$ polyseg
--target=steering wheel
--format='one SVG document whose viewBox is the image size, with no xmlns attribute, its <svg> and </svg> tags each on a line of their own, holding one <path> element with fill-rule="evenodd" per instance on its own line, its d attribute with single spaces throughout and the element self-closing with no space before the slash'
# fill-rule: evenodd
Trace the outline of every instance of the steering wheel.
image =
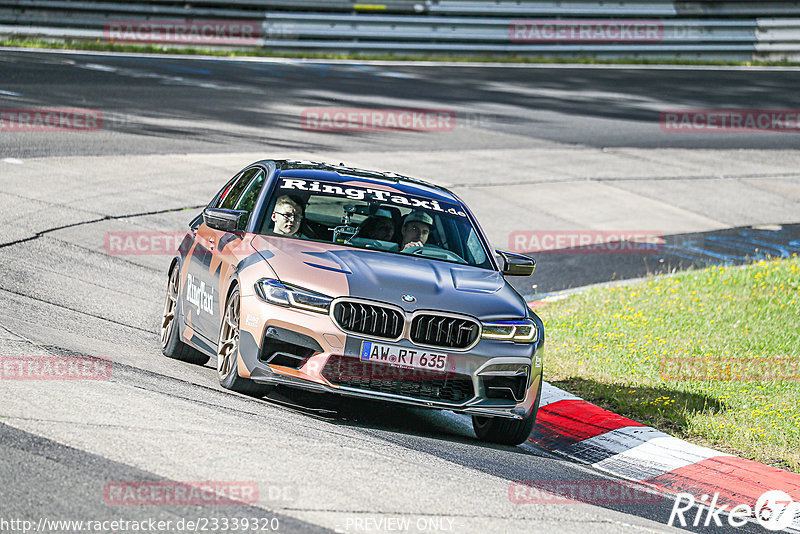
<svg viewBox="0 0 800 534">
<path fill-rule="evenodd" d="M 303 235 L 311 239 L 321 239 L 318 230 L 314 228 L 310 225 L 303 221 L 298 231 L 298 235 Z"/>
<path fill-rule="evenodd" d="M 413 246 L 402 250 L 403 253 L 421 256 L 425 256 L 440 259 L 446 259 L 466 264 L 467 262 L 458 255 L 446 249 L 436 246 Z"/>
</svg>

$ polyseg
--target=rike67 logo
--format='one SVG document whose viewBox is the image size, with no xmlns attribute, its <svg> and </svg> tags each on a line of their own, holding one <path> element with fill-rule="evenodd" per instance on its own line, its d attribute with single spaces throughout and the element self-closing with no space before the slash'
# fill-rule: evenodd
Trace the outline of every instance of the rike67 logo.
<svg viewBox="0 0 800 534">
<path fill-rule="evenodd" d="M 729 509 L 729 505 L 718 505 L 719 493 L 715 493 L 709 502 L 709 495 L 703 495 L 698 503 L 690 493 L 678 493 L 669 518 L 668 525 L 672 526 L 676 523 L 683 527 L 687 527 L 687 519 L 694 526 L 703 526 L 732 527 L 736 528 L 744 526 L 753 516 L 762 527 L 770 531 L 783 531 L 792 525 L 795 520 L 800 520 L 800 502 L 794 501 L 790 495 L 783 491 L 777 490 L 771 490 L 762 494 L 756 502 L 754 508 L 747 504 L 738 504 Z M 697 504 L 697 511 L 692 510 Z M 723 518 L 723 512 L 727 517 Z"/>
</svg>

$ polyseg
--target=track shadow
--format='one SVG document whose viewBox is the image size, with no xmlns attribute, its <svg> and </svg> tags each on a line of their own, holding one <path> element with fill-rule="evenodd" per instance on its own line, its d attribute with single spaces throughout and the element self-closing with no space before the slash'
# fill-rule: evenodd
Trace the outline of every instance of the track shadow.
<svg viewBox="0 0 800 534">
<path fill-rule="evenodd" d="M 350 427 L 395 446 L 429 454 L 437 460 L 479 471 L 487 475 L 507 481 L 507 489 L 498 494 L 496 490 L 487 490 L 484 498 L 489 502 L 493 500 L 507 500 L 523 513 L 541 506 L 559 505 L 553 512 L 564 518 L 575 510 L 575 506 L 588 505 L 648 519 L 666 527 L 671 517 L 673 498 L 640 483 L 615 478 L 558 457 L 530 442 L 516 447 L 498 445 L 481 442 L 463 425 L 447 413 L 329 395 L 277 388 L 283 398 L 302 406 L 335 410 L 337 414 L 329 419 L 331 423 Z M 684 529 L 691 532 L 717 533 L 717 526 L 689 525 Z M 759 527 L 747 523 L 740 531 L 750 533 L 763 532 Z M 703 403 L 696 395 L 690 402 L 697 408 Z M 659 392 L 654 389 L 649 395 L 657 396 Z M 694 507 L 687 517 L 694 517 Z"/>
<path fill-rule="evenodd" d="M 614 244 L 568 248 L 544 252 L 529 252 L 538 261 L 534 276 L 521 278 L 510 277 L 509 281 L 524 297 L 541 298 L 552 292 L 610 281 L 623 280 L 719 265 L 737 265 L 765 259 L 790 257 L 794 254 L 800 254 L 800 224 L 787 224 L 769 229 L 743 227 L 700 233 L 677 234 L 663 237 L 664 242 L 650 246 L 624 241 Z"/>
<path fill-rule="evenodd" d="M 466 416 L 453 416 L 448 412 L 419 408 L 372 400 L 351 398 L 327 393 L 318 393 L 279 386 L 262 400 L 324 419 L 330 423 L 364 429 L 370 429 L 458 443 L 485 448 L 495 448 L 523 454 L 531 454 L 521 448 L 498 445 L 481 441 L 473 434 L 470 419 Z"/>
<path fill-rule="evenodd" d="M 695 393 L 681 391 L 667 387 L 630 386 L 619 384 L 608 384 L 580 377 L 571 377 L 565 380 L 551 382 L 554 386 L 567 390 L 585 400 L 612 412 L 622 414 L 640 423 L 658 428 L 672 435 L 684 435 L 688 429 L 688 423 L 692 416 L 699 413 L 716 414 L 725 410 L 728 406 L 709 396 Z"/>
<path fill-rule="evenodd" d="M 168 58 L 120 57 L 72 54 L 73 67 L 67 68 L 52 54 L 9 53 L 3 58 L 14 90 L 26 96 L 14 105 L 60 107 L 78 105 L 100 110 L 104 117 L 118 116 L 130 119 L 108 124 L 104 129 L 168 140 L 177 135 L 202 139 L 211 134 L 215 144 L 275 149 L 272 143 L 299 150 L 390 147 L 405 144 L 386 132 L 361 132 L 356 128 L 333 133 L 304 128 L 301 111 L 309 107 L 352 108 L 421 108 L 454 110 L 458 126 L 475 126 L 485 131 L 592 146 L 723 147 L 732 148 L 783 147 L 795 142 L 788 136 L 750 134 L 690 135 L 665 134 L 660 128 L 661 112 L 670 109 L 750 109 L 756 101 L 762 109 L 790 109 L 797 103 L 793 72 L 751 72 L 734 70 L 547 68 L 487 68 L 470 66 L 426 68 L 407 66 L 369 67 L 362 65 L 303 62 L 263 63 Z M 427 147 L 460 146 L 463 139 L 446 132 L 416 132 L 415 141 Z M 586 128 L 585 119 L 627 122 L 626 128 Z M 185 125 L 175 131 L 176 119 Z M 53 86 L 61 87 L 57 93 L 47 89 Z M 163 130 L 153 124 L 169 124 Z"/>
</svg>

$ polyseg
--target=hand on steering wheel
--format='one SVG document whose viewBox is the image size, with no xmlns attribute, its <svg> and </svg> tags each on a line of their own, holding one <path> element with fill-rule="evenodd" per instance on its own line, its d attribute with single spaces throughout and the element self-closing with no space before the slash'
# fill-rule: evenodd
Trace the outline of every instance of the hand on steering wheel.
<svg viewBox="0 0 800 534">
<path fill-rule="evenodd" d="M 468 263 L 462 258 L 453 252 L 434 245 L 426 246 L 413 242 L 407 244 L 405 248 L 400 252 L 413 255 L 417 255 L 452 261 L 465 264 Z"/>
<path fill-rule="evenodd" d="M 402 249 L 401 252 L 409 254 L 416 254 L 420 253 L 423 249 L 424 245 L 420 241 L 408 242 Z"/>
</svg>

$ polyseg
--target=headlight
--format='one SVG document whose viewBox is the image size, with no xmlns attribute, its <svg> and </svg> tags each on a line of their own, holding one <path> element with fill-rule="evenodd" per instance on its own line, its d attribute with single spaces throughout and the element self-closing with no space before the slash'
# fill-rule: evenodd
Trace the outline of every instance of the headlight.
<svg viewBox="0 0 800 534">
<path fill-rule="evenodd" d="M 533 320 L 529 319 L 523 319 L 525 320 L 488 322 L 482 323 L 482 338 L 494 340 L 508 340 L 521 343 L 532 343 L 537 341 L 538 337 L 538 330 Z"/>
<path fill-rule="evenodd" d="M 256 293 L 261 299 L 273 304 L 288 307 L 292 307 L 322 313 L 328 313 L 330 304 L 333 299 L 330 297 L 297 287 L 286 284 L 276 280 L 268 279 L 262 279 L 257 282 L 254 287 Z"/>
</svg>

